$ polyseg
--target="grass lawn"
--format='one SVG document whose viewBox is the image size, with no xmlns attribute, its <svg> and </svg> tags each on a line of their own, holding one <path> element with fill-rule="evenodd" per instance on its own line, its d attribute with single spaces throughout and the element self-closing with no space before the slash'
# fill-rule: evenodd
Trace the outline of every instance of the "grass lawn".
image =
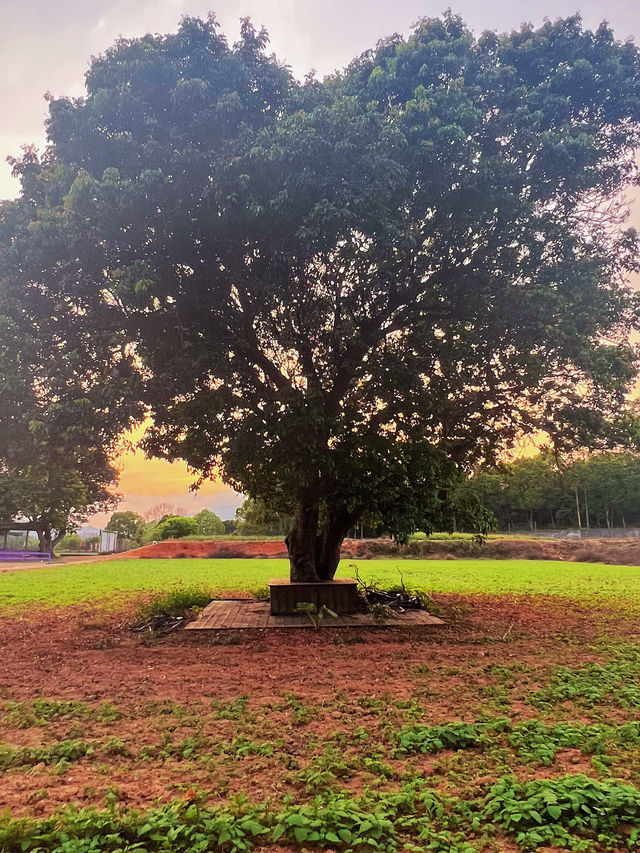
<svg viewBox="0 0 640 853">
<path fill-rule="evenodd" d="M 177 584 L 202 587 L 216 594 L 255 590 L 265 586 L 271 578 L 288 576 L 288 563 L 284 560 L 228 559 L 124 559 L 46 567 L 0 575 L 0 608 L 33 603 L 56 605 L 111 598 L 116 603 L 135 594 L 169 589 Z M 378 581 L 385 585 L 397 584 L 402 576 L 406 585 L 435 593 L 544 594 L 616 605 L 628 610 L 640 609 L 640 567 L 616 566 L 589 563 L 515 560 L 416 560 L 383 559 L 342 562 L 338 576 L 351 576 L 355 562 L 363 578 Z"/>
</svg>

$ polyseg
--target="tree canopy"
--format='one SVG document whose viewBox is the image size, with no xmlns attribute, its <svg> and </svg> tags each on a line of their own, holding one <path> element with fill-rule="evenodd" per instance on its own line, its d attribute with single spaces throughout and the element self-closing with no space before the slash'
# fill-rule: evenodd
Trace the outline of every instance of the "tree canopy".
<svg viewBox="0 0 640 853">
<path fill-rule="evenodd" d="M 193 518 L 182 516 L 170 516 L 160 521 L 156 527 L 156 532 L 162 540 L 173 538 L 179 538 L 197 533 L 197 521 Z"/>
<path fill-rule="evenodd" d="M 225 534 L 225 527 L 223 521 L 215 513 L 208 509 L 204 508 L 193 517 L 197 527 L 195 532 L 199 535 L 207 535 L 218 536 Z"/>
<path fill-rule="evenodd" d="M 59 318 L 41 314 L 48 300 L 32 299 L 27 289 L 22 301 L 7 299 L 10 294 L 0 286 L 3 298 L 0 311 L 0 521 L 28 521 L 38 533 L 41 550 L 50 552 L 67 531 L 75 530 L 89 515 L 111 509 L 118 499 L 115 489 L 118 474 L 112 463 L 112 452 L 115 442 L 139 404 L 125 402 L 122 389 L 116 391 L 109 378 L 72 337 L 62 338 L 55 327 Z"/>
<path fill-rule="evenodd" d="M 280 514 L 263 500 L 247 497 L 236 511 L 236 523 L 235 532 L 241 535 L 285 535 L 291 528 L 293 520 L 290 516 Z"/>
<path fill-rule="evenodd" d="M 138 539 L 142 532 L 145 523 L 143 518 L 137 513 L 133 511 L 121 511 L 113 513 L 105 528 L 106 531 L 113 532 L 126 539 L 133 540 Z"/>
<path fill-rule="evenodd" d="M 604 527 L 640 525 L 640 458 L 637 454 L 622 450 L 575 455 L 572 459 L 559 459 L 546 450 L 538 454 L 490 467 L 484 466 L 477 470 L 463 488 L 473 490 L 496 518 L 501 530 L 527 525 L 531 530 L 540 527 Z"/>
<path fill-rule="evenodd" d="M 638 262 L 637 234 L 625 227 L 619 192 L 637 181 L 636 151 L 640 142 L 640 57 L 634 44 L 617 42 L 606 23 L 592 33 L 577 16 L 507 34 L 474 36 L 459 17 L 449 15 L 419 21 L 409 38 L 390 37 L 323 82 L 310 77 L 301 85 L 266 51 L 267 37 L 244 21 L 239 42 L 230 46 L 212 19 L 184 18 L 176 34 L 120 41 L 90 66 L 85 98 L 51 100 L 47 127 L 50 145 L 40 161 L 29 150 L 15 166 L 22 179 L 22 198 L 2 211 L 3 254 L 21 260 L 16 270 L 4 263 L 3 286 L 62 307 L 61 325 L 99 331 L 94 350 L 135 374 L 153 419 L 147 452 L 185 461 L 205 478 L 220 470 L 227 483 L 295 519 L 288 544 L 294 579 L 332 578 L 343 537 L 366 509 L 399 539 L 415 529 L 450 529 L 455 520 L 485 530 L 490 520 L 472 495 L 455 505 L 460 477 L 480 458 L 491 459 L 523 431 L 543 429 L 558 446 L 607 443 L 637 364 L 627 339 L 638 314 L 625 280 Z"/>
</svg>

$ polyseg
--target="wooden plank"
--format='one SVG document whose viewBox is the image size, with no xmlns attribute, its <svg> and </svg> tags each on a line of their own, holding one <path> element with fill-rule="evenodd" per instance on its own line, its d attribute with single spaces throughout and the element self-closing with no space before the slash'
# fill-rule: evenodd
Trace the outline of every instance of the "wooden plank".
<svg viewBox="0 0 640 853">
<path fill-rule="evenodd" d="M 227 603 L 226 606 L 220 608 L 218 615 L 217 622 L 217 627 L 222 629 L 229 627 L 229 622 L 232 610 L 230 604 Z"/>
<path fill-rule="evenodd" d="M 201 613 L 198 618 L 186 626 L 186 630 L 213 630 L 277 628 L 301 629 L 299 628 L 313 629 L 313 625 L 305 614 L 271 615 L 268 602 L 263 602 L 236 600 L 219 600 L 210 603 Z M 377 626 L 373 618 L 367 613 L 339 614 L 337 618 L 326 617 L 321 621 L 320 626 L 329 628 L 378 627 L 414 627 L 443 624 L 441 620 L 426 611 L 416 610 L 396 615 L 381 626 Z"/>
<path fill-rule="evenodd" d="M 228 617 L 224 622 L 223 627 L 232 629 L 241 626 L 245 618 L 245 612 L 242 608 L 242 604 L 239 602 L 231 602 L 228 608 Z"/>
<path fill-rule="evenodd" d="M 259 624 L 261 628 L 266 628 L 268 624 L 271 615 L 268 601 L 267 603 L 265 601 L 263 610 L 259 614 Z"/>
<path fill-rule="evenodd" d="M 240 609 L 235 623 L 238 628 L 257 628 L 261 626 L 261 618 L 262 614 L 260 608 L 253 602 L 246 606 L 244 610 Z"/>
</svg>

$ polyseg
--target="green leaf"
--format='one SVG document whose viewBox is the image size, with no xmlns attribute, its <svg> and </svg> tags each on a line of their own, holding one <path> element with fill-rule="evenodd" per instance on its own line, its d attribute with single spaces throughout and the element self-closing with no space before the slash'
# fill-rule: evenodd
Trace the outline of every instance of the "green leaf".
<svg viewBox="0 0 640 853">
<path fill-rule="evenodd" d="M 271 834 L 271 839 L 274 843 L 279 840 L 285 832 L 285 824 L 277 824 L 274 828 Z"/>
</svg>

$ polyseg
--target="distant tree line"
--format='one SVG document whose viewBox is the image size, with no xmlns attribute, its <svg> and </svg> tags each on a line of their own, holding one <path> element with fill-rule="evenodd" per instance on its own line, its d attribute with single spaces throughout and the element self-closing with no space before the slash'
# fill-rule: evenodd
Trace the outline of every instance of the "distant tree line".
<svg viewBox="0 0 640 853">
<path fill-rule="evenodd" d="M 640 526 L 640 456 L 628 451 L 607 451 L 579 454 L 573 459 L 559 458 L 547 448 L 535 455 L 479 468 L 456 491 L 452 504 L 463 504 L 471 498 L 478 499 L 495 518 L 495 527 L 502 531 L 573 528 L 603 528 Z M 266 503 L 248 498 L 237 511 L 236 532 L 243 535 L 286 535 L 293 520 L 280 514 Z M 367 527 L 367 535 L 384 535 L 387 531 L 373 520 Z M 452 528 L 464 531 L 466 526 L 453 516 Z"/>
<path fill-rule="evenodd" d="M 605 451 L 563 460 L 546 448 L 535 455 L 477 469 L 458 490 L 452 501 L 454 506 L 476 498 L 495 518 L 495 526 L 502 531 L 566 528 L 603 528 L 640 526 L 640 456 L 628 451 Z M 155 541 L 189 536 L 216 537 L 224 535 L 286 537 L 293 524 L 293 517 L 278 512 L 274 505 L 248 497 L 237 510 L 235 520 L 222 520 L 210 510 L 204 509 L 194 516 L 185 516 L 183 510 L 170 504 L 159 504 L 142 515 L 132 511 L 114 512 L 105 530 L 116 533 L 134 547 Z M 78 550 L 89 545 L 90 540 L 82 540 L 75 534 L 67 534 L 60 544 L 63 549 Z M 387 532 L 371 515 L 363 529 L 366 536 L 383 535 Z M 453 527 L 463 531 L 465 525 L 457 523 L 454 515 Z"/>
<path fill-rule="evenodd" d="M 496 518 L 499 530 L 578 527 L 579 528 L 602 528 L 640 526 L 640 457 L 630 452 L 622 451 L 600 452 L 568 461 L 559 459 L 550 451 L 544 450 L 536 455 L 477 470 L 465 486 L 481 499 L 484 505 Z"/>
</svg>

